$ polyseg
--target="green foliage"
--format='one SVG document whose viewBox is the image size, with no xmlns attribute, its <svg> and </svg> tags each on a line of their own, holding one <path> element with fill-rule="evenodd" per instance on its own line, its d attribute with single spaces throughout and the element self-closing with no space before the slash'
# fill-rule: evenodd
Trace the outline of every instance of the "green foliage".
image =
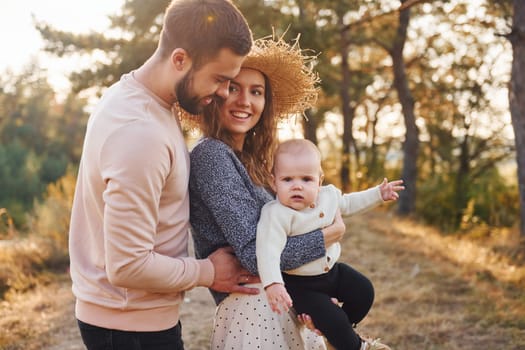
<svg viewBox="0 0 525 350">
<path fill-rule="evenodd" d="M 483 176 L 478 179 L 472 184 L 471 189 L 472 213 L 469 215 L 464 215 L 462 225 L 466 226 L 465 229 L 478 224 L 478 219 L 491 226 L 502 227 L 511 227 L 518 221 L 519 213 L 519 203 L 518 192 L 515 184 L 509 185 L 499 174 L 495 168 L 490 171 L 485 172 Z"/>
<path fill-rule="evenodd" d="M 455 184 L 455 177 L 436 174 L 421 181 L 418 185 L 419 194 L 417 203 L 417 212 L 424 221 L 446 232 L 470 231 L 476 227 L 512 227 L 518 219 L 518 209 L 519 203 L 516 188 L 507 184 L 496 169 L 492 169 L 474 180 L 465 182 L 459 187 Z M 457 201 L 457 192 L 462 192 L 466 201 L 466 205 Z"/>
<path fill-rule="evenodd" d="M 68 161 L 65 154 L 54 156 L 49 156 L 42 161 L 41 167 L 39 172 L 39 176 L 40 180 L 44 183 L 51 183 L 55 181 L 59 178 L 64 174 L 67 167 Z"/>
<path fill-rule="evenodd" d="M 0 187 L 2 190 L 0 193 L 0 207 L 6 208 L 10 216 L 13 218 L 15 225 L 20 226 L 25 222 L 25 214 L 30 210 L 34 199 L 39 197 L 43 189 L 38 175 L 38 161 L 35 155 L 24 148 L 19 142 L 15 142 L 6 146 L 0 145 Z"/>
<path fill-rule="evenodd" d="M 420 183 L 418 187 L 418 199 L 416 202 L 416 210 L 425 222 L 437 227 L 446 232 L 453 232 L 458 226 L 458 222 L 456 222 L 456 209 L 453 201 L 454 195 L 454 186 L 450 186 L 450 179 L 440 176 L 433 176 Z"/>
<path fill-rule="evenodd" d="M 4 208 L 17 229 L 25 228 L 27 213 L 31 211 L 34 201 L 41 199 L 46 186 L 64 175 L 69 164 L 78 164 L 87 117 L 83 109 L 87 102 L 83 99 L 69 95 L 62 104 L 55 101 L 55 94 L 36 66 L 30 65 L 20 75 L 5 74 L 1 79 L 4 87 L 0 91 L 0 164 L 0 208 Z M 4 222 L 0 227 L 0 235 L 8 230 L 8 225 Z"/>
</svg>

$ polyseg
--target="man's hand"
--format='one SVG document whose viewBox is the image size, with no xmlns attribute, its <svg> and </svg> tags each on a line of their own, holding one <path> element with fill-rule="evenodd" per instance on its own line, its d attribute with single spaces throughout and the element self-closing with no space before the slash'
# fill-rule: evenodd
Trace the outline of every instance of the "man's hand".
<svg viewBox="0 0 525 350">
<path fill-rule="evenodd" d="M 281 313 L 281 309 L 286 313 L 292 305 L 292 300 L 287 291 L 284 285 L 280 283 L 274 283 L 265 288 L 268 301 L 272 311 L 276 312 L 279 314 Z"/>
<path fill-rule="evenodd" d="M 219 292 L 234 293 L 234 292 L 247 294 L 258 294 L 259 290 L 256 288 L 250 288 L 243 286 L 243 284 L 260 282 L 259 277 L 251 274 L 245 269 L 241 265 L 239 261 L 235 256 L 231 247 L 224 247 L 218 249 L 209 256 L 208 258 L 214 266 L 215 272 L 213 284 L 209 287 L 212 289 Z"/>
<path fill-rule="evenodd" d="M 399 198 L 399 194 L 397 192 L 405 189 L 405 187 L 401 185 L 403 184 L 403 180 L 397 180 L 389 182 L 388 182 L 387 178 L 384 178 L 383 182 L 379 185 L 381 196 L 384 201 L 396 200 Z"/>
</svg>

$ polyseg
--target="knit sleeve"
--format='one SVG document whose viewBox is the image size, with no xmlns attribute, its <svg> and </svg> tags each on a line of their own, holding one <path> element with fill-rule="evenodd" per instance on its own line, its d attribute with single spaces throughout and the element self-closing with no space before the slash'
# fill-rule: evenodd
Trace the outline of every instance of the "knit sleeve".
<svg viewBox="0 0 525 350">
<path fill-rule="evenodd" d="M 214 235 L 220 235 L 225 244 L 232 246 L 242 265 L 252 273 L 256 273 L 255 245 L 256 227 L 259 216 L 260 206 L 246 178 L 242 166 L 234 154 L 225 144 L 213 140 L 202 144 L 191 152 L 191 173 L 190 178 L 191 200 L 199 200 L 201 205 L 206 207 L 206 211 L 211 217 L 196 218 L 192 216 L 192 225 L 196 227 L 216 227 L 219 232 L 200 232 L 198 233 L 208 235 L 208 241 L 217 241 L 218 237 L 210 237 Z M 195 222 L 199 220 L 211 220 L 211 223 Z"/>
<path fill-rule="evenodd" d="M 304 234 L 289 237 L 281 256 L 281 271 L 291 270 L 324 256 L 326 251 L 323 235 L 321 229 L 317 229 L 317 230 Z"/>
</svg>

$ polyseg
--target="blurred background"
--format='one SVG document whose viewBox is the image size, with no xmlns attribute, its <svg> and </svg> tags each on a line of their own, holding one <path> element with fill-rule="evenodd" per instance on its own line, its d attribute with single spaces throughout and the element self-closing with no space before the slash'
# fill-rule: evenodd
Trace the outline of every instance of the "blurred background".
<svg viewBox="0 0 525 350">
<path fill-rule="evenodd" d="M 383 177 L 404 179 L 406 188 L 397 204 L 388 207 L 387 212 L 407 225 L 423 225 L 444 238 L 473 242 L 490 253 L 484 263 L 490 265 L 494 259 L 507 261 L 515 273 L 507 279 L 519 288 L 517 298 L 523 302 L 525 247 L 525 147 L 515 147 L 525 143 L 525 92 L 523 88 L 525 73 L 525 4 L 521 1 L 463 0 L 435 1 L 413 0 L 315 0 L 233 0 L 245 16 L 256 38 L 274 34 L 292 42 L 298 39 L 304 53 L 318 57 L 312 63 L 320 78 L 320 98 L 316 107 L 280 126 L 280 137 L 305 137 L 318 144 L 322 151 L 326 180 L 347 191 L 356 191 L 380 183 Z M 2 44 L 0 86 L 0 299 L 7 300 L 13 295 L 30 290 L 68 268 L 67 237 L 70 209 L 85 129 L 90 110 L 102 92 L 123 74 L 138 67 L 155 49 L 168 0 L 15 1 L 0 0 L 0 36 Z M 199 136 L 187 131 L 188 146 Z M 472 259 L 481 254 L 474 250 Z M 520 327 L 525 328 L 525 315 Z"/>
</svg>

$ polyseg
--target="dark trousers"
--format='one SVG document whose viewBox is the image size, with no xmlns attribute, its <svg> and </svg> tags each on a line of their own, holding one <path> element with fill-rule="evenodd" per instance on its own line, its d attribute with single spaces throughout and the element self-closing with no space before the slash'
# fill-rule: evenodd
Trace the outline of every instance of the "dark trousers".
<svg viewBox="0 0 525 350">
<path fill-rule="evenodd" d="M 181 325 L 180 321 L 175 327 L 163 331 L 143 332 L 123 331 L 103 328 L 91 325 L 77 320 L 83 342 L 88 350 L 184 350 L 184 347 L 181 334 Z"/>
<path fill-rule="evenodd" d="M 292 299 L 294 309 L 300 314 L 304 313 L 310 315 L 316 328 L 321 331 L 331 345 L 340 350 L 358 350 L 362 341 L 352 328 L 365 317 L 373 304 L 374 296 L 373 286 L 368 278 L 348 265 L 341 263 L 336 263 L 332 269 L 325 274 L 314 276 L 302 276 L 283 274 L 285 285 Z M 341 308 L 332 302 L 333 297 L 337 298 L 342 304 Z"/>
</svg>

